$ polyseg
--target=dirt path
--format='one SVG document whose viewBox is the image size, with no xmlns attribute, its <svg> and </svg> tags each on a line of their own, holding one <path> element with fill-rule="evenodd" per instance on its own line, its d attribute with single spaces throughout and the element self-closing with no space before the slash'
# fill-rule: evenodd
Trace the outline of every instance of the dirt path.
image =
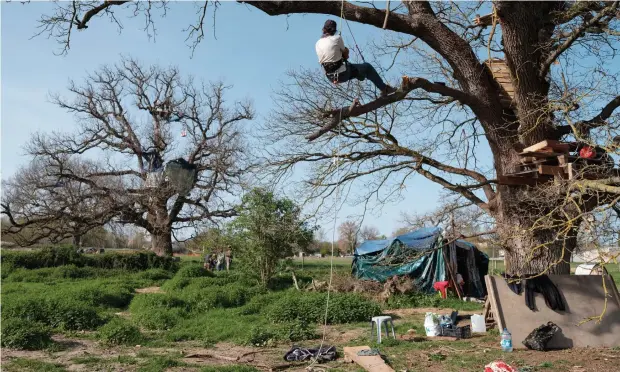
<svg viewBox="0 0 620 372">
<path fill-rule="evenodd" d="M 135 289 L 135 292 L 138 293 L 164 293 L 161 289 L 160 287 L 147 287 L 143 288 Z"/>
<path fill-rule="evenodd" d="M 529 366 L 535 372 L 592 372 L 620 370 L 620 349 L 574 349 L 559 351 L 540 352 L 525 350 L 516 350 L 511 353 L 503 353 L 499 348 L 498 336 L 475 334 L 473 338 L 455 341 L 439 341 L 417 337 L 413 341 L 400 339 L 396 344 L 386 344 L 379 348 L 381 352 L 397 371 L 441 371 L 452 372 L 471 371 L 480 372 L 486 364 L 496 360 L 502 360 L 518 368 Z M 178 342 L 168 347 L 148 347 L 142 346 L 120 347 L 103 347 L 91 339 L 74 338 L 57 335 L 53 338 L 62 348 L 57 352 L 3 349 L 1 357 L 3 368 L 15 358 L 25 358 L 63 365 L 69 371 L 135 371 L 158 356 L 166 356 L 175 359 L 185 365 L 166 369 L 170 371 L 198 371 L 205 366 L 219 366 L 235 364 L 255 365 L 261 370 L 287 364 L 282 358 L 290 348 L 290 344 L 282 343 L 276 347 L 268 348 L 245 347 L 228 343 L 221 343 L 209 348 L 202 347 L 199 342 Z M 368 345 L 368 328 L 348 325 L 327 326 L 326 333 L 326 344 L 336 345 L 338 353 L 342 356 L 342 348 L 347 345 Z M 395 315 L 395 323 L 419 323 L 427 311 L 446 313 L 446 309 L 422 308 L 394 310 L 386 313 Z M 328 364 L 331 368 L 343 371 L 356 371 L 360 369 L 355 365 L 346 363 L 340 358 Z M 298 343 L 303 346 L 316 347 L 321 343 L 320 339 Z M 306 363 L 289 367 L 286 371 L 305 371 Z M 322 336 L 323 328 L 318 326 L 317 333 Z M 474 313 L 464 311 L 459 313 L 463 315 Z"/>
</svg>

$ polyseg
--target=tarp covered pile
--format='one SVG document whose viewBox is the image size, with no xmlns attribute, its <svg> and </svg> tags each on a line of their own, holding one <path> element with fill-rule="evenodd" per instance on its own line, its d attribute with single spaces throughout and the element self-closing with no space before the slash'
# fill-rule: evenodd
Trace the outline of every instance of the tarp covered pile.
<svg viewBox="0 0 620 372">
<path fill-rule="evenodd" d="M 441 228 L 424 228 L 401 235 L 391 239 L 366 241 L 356 249 L 352 267 L 352 273 L 357 279 L 374 280 L 384 283 L 387 278 L 394 276 L 410 276 L 420 292 L 434 293 L 433 283 L 448 280 L 446 257 L 453 267 L 465 268 L 466 272 L 462 273 L 468 283 L 466 294 L 470 296 L 481 297 L 485 295 L 485 289 L 481 279 L 488 271 L 488 256 L 480 251 L 471 243 L 461 240 L 444 246 L 444 241 Z M 457 249 L 462 251 L 457 254 Z"/>
</svg>

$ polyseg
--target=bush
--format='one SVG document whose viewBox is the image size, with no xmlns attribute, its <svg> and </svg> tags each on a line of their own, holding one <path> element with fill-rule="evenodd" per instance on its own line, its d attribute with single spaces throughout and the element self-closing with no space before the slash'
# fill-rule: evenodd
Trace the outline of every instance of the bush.
<svg viewBox="0 0 620 372">
<path fill-rule="evenodd" d="M 155 268 L 157 269 L 150 269 L 139 273 L 138 276 L 139 279 L 149 280 L 151 281 L 166 280 L 172 278 L 172 276 L 171 272 L 160 268 Z"/>
<path fill-rule="evenodd" d="M 12 296 L 10 301 L 5 300 L 3 304 L 2 315 L 3 322 L 9 318 L 17 318 L 24 321 L 35 322 L 39 322 L 51 327 L 67 330 L 90 330 L 95 329 L 104 322 L 94 308 L 87 305 L 74 299 L 61 296 L 56 296 L 53 298 L 47 298 L 40 296 L 22 297 Z"/>
<path fill-rule="evenodd" d="M 251 329 L 247 342 L 247 344 L 258 347 L 271 346 L 277 339 L 277 335 L 273 332 L 264 328 L 256 326 Z"/>
<path fill-rule="evenodd" d="M 132 299 L 133 295 L 131 287 L 123 284 L 115 283 L 89 283 L 71 287 L 59 293 L 59 294 L 94 307 L 99 306 L 117 308 L 123 308 L 129 305 Z"/>
<path fill-rule="evenodd" d="M 55 267 L 67 265 L 74 265 L 79 268 L 84 267 L 92 267 L 106 269 L 120 269 L 136 271 L 140 271 L 154 268 L 158 268 L 168 270 L 178 270 L 178 263 L 174 261 L 172 257 L 166 257 L 158 256 L 152 252 L 142 252 L 127 254 L 110 253 L 101 255 L 92 255 L 80 254 L 72 247 L 62 246 L 60 247 L 48 247 L 33 251 L 21 252 L 3 252 L 0 258 L 3 269 L 7 264 L 7 267 L 14 268 L 35 269 Z"/>
<path fill-rule="evenodd" d="M 37 350 L 46 348 L 52 344 L 50 329 L 41 323 L 17 318 L 5 318 L 2 322 L 1 333 L 0 338 L 2 347 L 31 350 Z"/>
<path fill-rule="evenodd" d="M 181 267 L 176 274 L 175 277 L 184 278 L 208 277 L 213 277 L 214 275 L 212 272 L 207 270 L 203 267 L 199 265 L 193 264 L 188 264 Z"/>
<path fill-rule="evenodd" d="M 318 337 L 315 331 L 315 327 L 303 321 L 297 320 L 287 325 L 283 330 L 282 338 L 288 340 L 292 342 L 296 342 L 314 339 Z"/>
<path fill-rule="evenodd" d="M 94 330 L 104 322 L 95 309 L 82 303 L 65 299 L 59 299 L 48 302 L 48 310 L 47 323 L 52 327 L 64 330 Z"/>
<path fill-rule="evenodd" d="M 143 337 L 138 328 L 122 318 L 115 317 L 108 323 L 98 329 L 97 337 L 104 345 L 135 345 L 141 343 Z"/>
<path fill-rule="evenodd" d="M 187 305 L 182 299 L 166 294 L 142 294 L 135 296 L 129 307 L 133 318 L 138 324 L 148 329 L 155 330 L 164 330 L 169 329 L 176 325 L 179 319 L 185 317 L 189 309 Z"/>
<path fill-rule="evenodd" d="M 15 318 L 26 321 L 33 322 L 39 322 L 48 324 L 48 308 L 47 303 L 44 299 L 36 297 L 23 297 L 18 295 L 7 297 L 5 294 L 2 299 L 3 300 L 2 307 L 2 315 L 3 325 L 6 321 L 5 319 Z"/>
<path fill-rule="evenodd" d="M 204 311 L 216 308 L 229 308 L 242 306 L 256 294 L 260 293 L 258 289 L 250 288 L 246 288 L 239 285 L 230 285 L 219 287 L 201 288 L 199 285 L 195 286 L 193 282 L 182 291 L 181 296 L 188 304 L 192 310 L 200 311 Z"/>
<path fill-rule="evenodd" d="M 324 321 L 326 300 L 326 294 L 322 293 L 300 293 L 291 291 L 285 296 L 274 302 L 270 307 L 267 314 L 268 318 L 273 322 L 289 322 L 297 320 L 308 323 L 321 323 Z M 380 314 L 381 310 L 378 304 L 365 298 L 358 294 L 352 293 L 335 293 L 330 296 L 330 300 L 327 321 L 330 324 L 337 324 L 361 321 L 367 321 L 373 316 Z"/>
<path fill-rule="evenodd" d="M 257 295 L 251 298 L 238 312 L 242 315 L 248 315 L 259 314 L 277 300 L 282 297 L 282 293 L 267 292 L 269 293 L 261 294 Z"/>
</svg>

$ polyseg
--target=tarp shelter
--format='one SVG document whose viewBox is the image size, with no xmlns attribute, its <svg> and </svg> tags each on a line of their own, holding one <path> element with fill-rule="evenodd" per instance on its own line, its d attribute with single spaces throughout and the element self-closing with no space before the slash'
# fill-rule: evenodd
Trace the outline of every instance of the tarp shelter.
<svg viewBox="0 0 620 372">
<path fill-rule="evenodd" d="M 359 279 L 383 282 L 393 276 L 410 276 L 419 290 L 428 293 L 436 292 L 432 285 L 436 282 L 449 280 L 448 265 L 452 268 L 452 272 L 461 274 L 464 280 L 464 295 L 474 297 L 484 297 L 486 293 L 483 278 L 488 272 L 488 256 L 479 250 L 472 244 L 463 240 L 457 240 L 452 243 L 447 244 L 443 237 L 441 228 L 423 228 L 385 240 L 367 240 L 356 249 L 352 265 L 352 274 Z"/>
<path fill-rule="evenodd" d="M 197 180 L 198 172 L 195 164 L 191 164 L 182 158 L 180 158 L 169 162 L 166 166 L 165 172 L 171 185 L 180 196 L 186 196 L 192 189 Z"/>
</svg>

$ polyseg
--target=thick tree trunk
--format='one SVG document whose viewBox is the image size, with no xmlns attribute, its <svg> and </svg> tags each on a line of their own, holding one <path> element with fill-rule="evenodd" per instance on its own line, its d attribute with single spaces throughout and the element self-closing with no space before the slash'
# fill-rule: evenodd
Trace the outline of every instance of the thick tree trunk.
<svg viewBox="0 0 620 372">
<path fill-rule="evenodd" d="M 570 222 L 566 220 L 566 216 L 552 210 L 560 203 L 554 203 L 551 197 L 545 198 L 545 194 L 538 194 L 539 190 L 527 190 L 503 187 L 500 193 L 501 200 L 495 214 L 500 243 L 505 252 L 505 272 L 512 275 L 529 275 L 541 273 L 554 274 L 570 274 L 570 263 L 571 255 L 577 244 L 577 233 L 580 217 Z"/>
<path fill-rule="evenodd" d="M 81 248 L 82 240 L 82 235 L 80 234 L 74 234 L 73 237 L 72 243 L 75 248 Z"/>
<path fill-rule="evenodd" d="M 164 256 L 172 256 L 172 252 L 171 231 L 170 229 L 162 229 L 150 234 L 151 236 L 152 249 L 157 255 Z"/>
</svg>

